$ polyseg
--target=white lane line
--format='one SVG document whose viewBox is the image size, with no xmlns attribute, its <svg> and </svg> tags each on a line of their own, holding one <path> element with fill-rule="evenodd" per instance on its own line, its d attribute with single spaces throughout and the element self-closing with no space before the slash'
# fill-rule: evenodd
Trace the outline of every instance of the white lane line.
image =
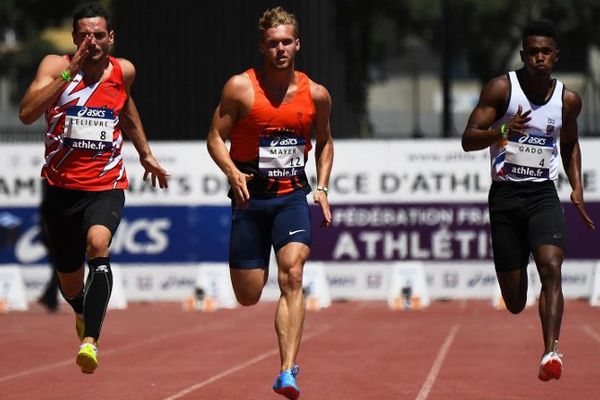
<svg viewBox="0 0 600 400">
<path fill-rule="evenodd" d="M 590 336 L 598 342 L 600 342 L 600 334 L 588 325 L 584 325 L 582 328 L 583 332 L 584 331 Z"/>
<path fill-rule="evenodd" d="M 246 362 L 235 367 L 229 369 L 211 377 L 203 381 L 193 385 L 163 400 L 174 400 L 179 399 L 185 396 L 190 393 L 195 391 L 216 381 L 226 376 L 236 372 L 256 363 L 264 359 L 277 354 L 279 350 L 273 350 L 264 353 Z"/>
<path fill-rule="evenodd" d="M 275 349 L 261 354 L 235 367 L 229 369 L 213 376 L 205 380 L 192 385 L 173 395 L 164 399 L 165 400 L 176 400 L 182 398 L 188 394 L 208 385 L 238 371 L 261 361 L 271 356 L 278 354 L 279 350 Z M 322 329 L 307 335 L 303 335 L 302 344 L 328 331 L 341 320 L 346 318 L 354 314 L 365 307 L 367 303 L 363 302 L 360 306 L 356 307 L 356 309 L 344 317 L 339 318 L 337 321 Z"/>
<path fill-rule="evenodd" d="M 0 378 L 0 383 L 13 379 L 49 370 L 60 367 L 63 367 L 69 365 L 75 365 L 75 361 L 74 358 L 69 359 L 69 360 L 46 365 L 36 368 L 25 370 L 11 375 L 7 375 Z"/>
<path fill-rule="evenodd" d="M 216 330 L 226 326 L 232 323 L 236 323 L 236 318 L 232 317 L 228 319 L 211 325 L 202 325 L 198 327 L 178 330 L 179 331 L 172 331 L 133 342 L 119 347 L 106 350 L 100 349 L 99 356 L 104 357 L 117 353 L 141 346 L 141 345 L 150 344 L 174 337 L 184 335 L 208 332 Z M 73 357 L 66 360 L 44 365 L 39 367 L 29 369 L 16 373 L 10 375 L 0 376 L 0 383 L 14 379 L 42 372 L 57 368 L 75 364 L 74 358 L 75 354 L 73 352 Z"/>
<path fill-rule="evenodd" d="M 454 325 L 451 330 L 442 346 L 426 379 L 422 387 L 415 400 L 426 400 L 436 380 L 442 365 L 458 330 L 459 325 Z"/>
</svg>

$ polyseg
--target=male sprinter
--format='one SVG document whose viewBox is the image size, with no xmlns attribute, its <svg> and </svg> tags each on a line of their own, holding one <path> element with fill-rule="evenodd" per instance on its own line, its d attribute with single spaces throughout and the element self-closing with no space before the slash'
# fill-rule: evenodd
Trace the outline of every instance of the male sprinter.
<svg viewBox="0 0 600 400">
<path fill-rule="evenodd" d="M 99 4 L 83 4 L 74 11 L 72 37 L 77 49 L 75 53 L 67 56 L 49 55 L 44 58 L 21 103 L 20 120 L 29 125 L 45 113 L 47 128 L 45 134 L 45 163 L 42 169 L 45 188 L 41 209 L 43 222 L 47 228 L 49 252 L 57 270 L 62 294 L 76 313 L 76 327 L 81 343 L 76 360 L 83 373 L 93 373 L 98 366 L 97 345 L 112 287 L 112 276 L 109 257 L 109 246 L 120 221 L 124 204 L 124 191 L 127 187 L 127 179 L 121 156 L 123 142 L 122 129 L 126 132 L 140 156 L 140 161 L 145 170 L 144 180 L 150 175 L 154 186 L 157 180 L 161 188 L 167 188 L 167 174 L 152 155 L 134 102 L 129 93 L 135 76 L 134 66 L 128 60 L 112 58 L 108 51 L 115 37 L 106 12 Z M 87 257 L 89 276 L 84 288 L 83 265 Z"/>
<path fill-rule="evenodd" d="M 581 178 L 581 155 L 578 140 L 577 118 L 581 110 L 581 100 L 578 94 L 565 88 L 562 82 L 550 76 L 559 54 L 556 27 L 547 20 L 532 21 L 525 29 L 522 38 L 521 58 L 524 64 L 524 68 L 493 79 L 484 87 L 478 104 L 472 113 L 462 138 L 462 146 L 466 152 L 490 147 L 492 184 L 489 194 L 489 203 L 494 263 L 503 298 L 509 311 L 516 314 L 525 308 L 527 296 L 527 263 L 532 252 L 542 283 L 539 307 L 544 343 L 544 349 L 538 374 L 539 379 L 546 381 L 560 378 L 563 369 L 561 356 L 558 352 L 558 342 L 564 304 L 561 283 L 561 266 L 565 257 L 566 245 L 564 218 L 554 183 L 558 176 L 558 138 L 563 165 L 572 188 L 571 199 L 586 225 L 594 230 L 594 224 L 585 211 Z"/>
<path fill-rule="evenodd" d="M 314 130 L 316 141 L 315 154 L 318 184 L 314 197 L 315 203 L 319 204 L 324 217 L 322 226 L 327 227 L 331 222 L 327 187 L 333 160 L 333 143 L 329 121 L 331 101 L 328 91 L 294 68 L 294 58 L 300 47 L 296 17 L 280 7 L 266 10 L 259 21 L 260 40 L 259 48 L 264 57 L 263 69 L 250 69 L 229 79 L 223 89 L 220 103 L 215 111 L 208 137 L 208 150 L 216 163 L 226 175 L 231 186 L 232 208 L 232 224 L 230 250 L 230 271 L 233 287 L 239 303 L 248 307 L 258 302 L 267 279 L 271 245 L 275 250 L 278 267 L 278 280 L 281 294 L 277 307 L 275 322 L 280 354 L 280 373 L 273 386 L 274 391 L 291 399 L 297 399 L 301 393 L 295 380 L 299 370 L 296 359 L 301 339 L 305 310 L 302 281 L 303 266 L 310 253 L 311 237 L 311 221 L 306 196 L 311 190 L 304 169 L 311 146 L 310 132 Z M 228 139 L 232 142 L 230 152 L 224 142 Z"/>
</svg>

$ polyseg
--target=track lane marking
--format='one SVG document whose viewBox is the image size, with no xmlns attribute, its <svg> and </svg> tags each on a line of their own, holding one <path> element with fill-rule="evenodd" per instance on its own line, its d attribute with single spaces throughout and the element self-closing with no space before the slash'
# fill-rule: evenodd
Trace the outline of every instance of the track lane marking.
<svg viewBox="0 0 600 400">
<path fill-rule="evenodd" d="M 259 362 L 267 358 L 278 354 L 280 350 L 276 349 L 262 353 L 247 361 L 235 367 L 233 367 L 190 386 L 162 400 L 177 400 L 195 391 L 221 379 L 229 375 Z M 302 344 L 330 330 L 340 322 L 355 314 L 366 307 L 367 303 L 362 301 L 353 311 L 342 317 L 340 317 L 335 321 L 324 328 L 309 334 L 303 335 Z"/>
<path fill-rule="evenodd" d="M 239 322 L 239 316 L 234 316 L 224 321 L 215 322 L 211 325 L 202 325 L 194 328 L 182 329 L 161 334 L 148 338 L 139 340 L 129 344 L 107 350 L 100 350 L 101 357 L 104 357 L 144 345 L 178 336 L 192 334 L 208 332 L 224 327 L 230 324 Z M 67 360 L 56 362 L 38 367 L 24 370 L 10 375 L 0 376 L 0 383 L 53 369 L 67 366 L 75 363 L 73 357 Z"/>
<path fill-rule="evenodd" d="M 442 365 L 451 346 L 455 338 L 457 332 L 459 328 L 459 324 L 455 324 L 452 328 L 443 344 L 440 349 L 431 369 L 417 396 L 414 400 L 426 400 L 436 380 Z"/>
<path fill-rule="evenodd" d="M 586 324 L 580 328 L 585 332 L 595 340 L 600 343 L 600 334 L 596 331 L 590 326 Z"/>
</svg>

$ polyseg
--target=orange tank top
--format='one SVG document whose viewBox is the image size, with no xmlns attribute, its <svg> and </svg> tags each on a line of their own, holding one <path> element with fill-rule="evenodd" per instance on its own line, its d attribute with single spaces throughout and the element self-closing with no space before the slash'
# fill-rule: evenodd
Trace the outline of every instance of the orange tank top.
<svg viewBox="0 0 600 400">
<path fill-rule="evenodd" d="M 254 94 L 254 101 L 252 109 L 248 116 L 236 123 L 232 130 L 230 137 L 231 144 L 230 155 L 235 164 L 242 172 L 254 175 L 254 179 L 248 182 L 248 188 L 253 198 L 268 198 L 288 194 L 298 190 L 304 190 L 307 194 L 311 190 L 304 168 L 308 158 L 308 153 L 312 147 L 310 135 L 312 126 L 316 113 L 310 90 L 310 79 L 304 73 L 296 72 L 297 91 L 291 101 L 275 106 L 267 98 L 254 68 L 246 71 L 252 82 Z"/>
</svg>

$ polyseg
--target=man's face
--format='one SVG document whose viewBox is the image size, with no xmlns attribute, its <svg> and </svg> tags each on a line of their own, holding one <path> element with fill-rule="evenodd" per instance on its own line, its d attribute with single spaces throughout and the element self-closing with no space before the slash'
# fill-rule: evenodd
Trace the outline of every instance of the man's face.
<svg viewBox="0 0 600 400">
<path fill-rule="evenodd" d="M 114 31 L 108 31 L 105 18 L 100 17 L 95 17 L 91 18 L 84 18 L 77 21 L 77 30 L 72 33 L 74 44 L 79 48 L 88 36 L 90 40 L 88 47 L 89 51 L 89 55 L 86 60 L 88 62 L 97 62 L 102 61 L 108 56 L 110 44 L 111 46 L 114 41 Z"/>
<path fill-rule="evenodd" d="M 259 47 L 264 56 L 266 64 L 267 63 L 276 69 L 285 69 L 293 67 L 294 59 L 296 53 L 300 48 L 300 44 L 299 39 L 294 36 L 294 26 L 287 24 L 285 25 L 280 25 L 268 29 L 264 32 L 262 40 Z"/>
<path fill-rule="evenodd" d="M 558 55 L 559 51 L 555 39 L 549 37 L 539 36 L 527 36 L 523 43 L 523 50 L 521 50 L 521 58 L 524 63 L 526 71 L 533 77 L 541 77 L 539 78 L 549 77 L 552 70 L 555 64 L 558 60 Z"/>
</svg>

